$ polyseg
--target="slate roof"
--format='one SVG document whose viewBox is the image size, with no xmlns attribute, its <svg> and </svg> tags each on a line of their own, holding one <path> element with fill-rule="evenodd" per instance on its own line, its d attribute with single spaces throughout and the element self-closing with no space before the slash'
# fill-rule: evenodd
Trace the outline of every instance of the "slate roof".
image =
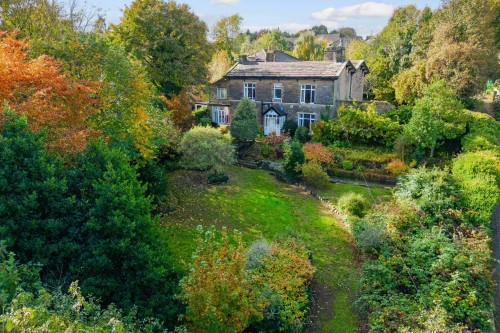
<svg viewBox="0 0 500 333">
<path fill-rule="evenodd" d="M 354 67 L 350 61 L 341 63 L 326 61 L 300 61 L 298 62 L 244 62 L 235 64 L 226 74 L 225 77 L 230 78 L 288 78 L 327 79 L 333 79 L 337 78 L 346 66 L 351 67 L 354 71 Z"/>
<path fill-rule="evenodd" d="M 278 50 L 273 50 L 271 51 L 263 49 L 261 49 L 257 51 L 248 55 L 247 57 L 249 61 L 261 61 L 265 62 L 268 61 L 267 58 L 267 54 L 270 53 L 274 53 L 274 56 L 272 61 L 278 62 L 283 61 L 301 61 L 301 60 L 297 58 L 287 54 L 285 52 Z"/>
<path fill-rule="evenodd" d="M 264 115 L 271 111 L 275 111 L 279 116 L 286 116 L 288 114 L 286 110 L 285 110 L 283 106 L 279 107 L 280 106 L 270 106 L 267 110 L 263 112 L 263 116 Z"/>
<path fill-rule="evenodd" d="M 338 43 L 341 39 L 340 34 L 319 34 L 315 36 L 325 40 L 326 41 L 328 45 L 335 43 Z"/>
<path fill-rule="evenodd" d="M 350 61 L 357 71 L 358 70 L 361 68 L 361 69 L 365 74 L 369 73 L 368 67 L 367 66 L 364 60 L 352 60 Z"/>
</svg>

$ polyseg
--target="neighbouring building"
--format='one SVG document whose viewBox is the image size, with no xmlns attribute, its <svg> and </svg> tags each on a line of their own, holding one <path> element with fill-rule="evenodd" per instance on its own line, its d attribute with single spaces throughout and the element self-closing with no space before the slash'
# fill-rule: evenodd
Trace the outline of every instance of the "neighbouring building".
<svg viewBox="0 0 500 333">
<path fill-rule="evenodd" d="M 242 57 L 222 78 L 211 85 L 208 104 L 212 121 L 218 124 L 230 124 L 231 114 L 236 108 L 241 99 L 246 97 L 255 102 L 258 112 L 259 123 L 263 126 L 264 134 L 275 132 L 279 134 L 285 120 L 293 119 L 301 126 L 309 127 L 311 123 L 319 120 L 321 114 L 334 112 L 339 104 L 344 101 L 362 101 L 363 97 L 364 77 L 369 72 L 364 60 L 338 62 L 334 60 L 316 61 L 301 61 L 280 51 L 262 50 L 251 55 Z"/>
</svg>

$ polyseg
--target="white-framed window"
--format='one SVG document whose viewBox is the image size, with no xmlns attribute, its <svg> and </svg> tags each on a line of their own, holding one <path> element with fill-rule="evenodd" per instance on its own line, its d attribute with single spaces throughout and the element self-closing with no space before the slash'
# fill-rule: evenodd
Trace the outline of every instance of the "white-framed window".
<svg viewBox="0 0 500 333">
<path fill-rule="evenodd" d="M 214 123 L 221 124 L 225 124 L 229 123 L 229 109 L 228 107 L 220 106 L 213 106 L 212 109 L 212 120 Z"/>
<path fill-rule="evenodd" d="M 298 126 L 303 126 L 309 128 L 310 128 L 312 123 L 316 121 L 316 114 L 312 113 L 298 113 Z"/>
<path fill-rule="evenodd" d="M 247 97 L 248 98 L 251 100 L 255 100 L 255 83 L 244 83 L 243 92 L 243 97 Z"/>
<path fill-rule="evenodd" d="M 282 84 L 280 83 L 275 83 L 273 86 L 273 100 L 277 101 L 281 101 L 282 99 Z"/>
<path fill-rule="evenodd" d="M 225 88 L 217 88 L 217 99 L 227 99 L 227 89 Z"/>
<path fill-rule="evenodd" d="M 305 103 L 314 104 L 315 96 L 315 85 L 312 85 L 309 84 L 305 85 L 301 85 L 301 92 L 300 99 L 300 103 Z"/>
</svg>

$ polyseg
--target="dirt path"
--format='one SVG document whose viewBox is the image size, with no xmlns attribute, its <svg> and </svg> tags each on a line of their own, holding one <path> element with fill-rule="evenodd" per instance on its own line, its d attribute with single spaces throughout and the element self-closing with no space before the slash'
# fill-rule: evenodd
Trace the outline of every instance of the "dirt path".
<svg viewBox="0 0 500 333">
<path fill-rule="evenodd" d="M 496 206 L 491 219 L 491 226 L 493 233 L 493 253 L 495 261 L 494 264 L 494 277 L 496 282 L 495 299 L 495 327 L 500 328 L 500 260 L 499 262 L 500 256 L 500 201 Z"/>
</svg>

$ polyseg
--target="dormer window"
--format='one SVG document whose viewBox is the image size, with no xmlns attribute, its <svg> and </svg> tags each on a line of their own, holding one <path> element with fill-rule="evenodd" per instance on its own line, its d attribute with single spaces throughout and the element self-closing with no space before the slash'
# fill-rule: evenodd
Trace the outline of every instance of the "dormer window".
<svg viewBox="0 0 500 333">
<path fill-rule="evenodd" d="M 315 85 L 301 85 L 301 92 L 300 99 L 300 103 L 303 103 L 314 104 L 315 96 Z"/>
<path fill-rule="evenodd" d="M 217 99 L 227 99 L 227 89 L 225 88 L 217 88 Z"/>
</svg>

